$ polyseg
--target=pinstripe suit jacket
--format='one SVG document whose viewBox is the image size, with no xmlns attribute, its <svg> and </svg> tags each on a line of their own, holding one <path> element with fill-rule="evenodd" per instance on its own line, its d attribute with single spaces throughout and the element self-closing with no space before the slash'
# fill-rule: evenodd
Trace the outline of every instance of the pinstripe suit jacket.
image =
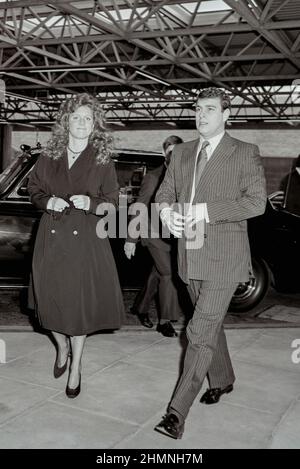
<svg viewBox="0 0 300 469">
<path fill-rule="evenodd" d="M 247 229 L 247 219 L 264 213 L 266 202 L 266 194 L 264 173 L 257 146 L 233 138 L 226 132 L 206 165 L 196 189 L 193 203 L 207 203 L 209 222 L 205 226 L 205 237 L 203 247 L 199 249 L 187 249 L 186 239 L 184 236 L 178 240 L 178 266 L 179 274 L 186 283 L 191 279 L 238 282 L 247 281 L 252 270 L 250 250 Z M 199 143 L 199 139 L 177 145 L 173 148 L 173 156 L 163 181 L 156 195 L 156 202 L 182 205 L 190 201 L 193 179 L 194 165 Z"/>
</svg>

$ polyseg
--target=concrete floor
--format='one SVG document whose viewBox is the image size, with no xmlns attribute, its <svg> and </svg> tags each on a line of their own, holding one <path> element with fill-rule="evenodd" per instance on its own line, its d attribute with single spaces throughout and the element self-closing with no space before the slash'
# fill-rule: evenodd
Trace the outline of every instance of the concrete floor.
<svg viewBox="0 0 300 469">
<path fill-rule="evenodd" d="M 255 327 L 300 327 L 300 293 L 286 294 L 277 292 L 271 287 L 264 299 L 251 311 L 237 314 L 230 311 L 226 314 L 225 323 L 231 327 Z M 27 309 L 26 290 L 10 290 L 0 289 L 0 330 L 8 326 L 10 331 L 13 326 L 17 329 L 22 330 L 30 330 L 38 325 L 34 319 L 34 312 Z M 128 312 L 134 301 L 137 291 L 123 291 L 123 298 L 125 306 L 125 310 Z M 124 322 L 125 326 L 139 326 L 139 322 L 136 317 L 131 314 L 126 313 Z M 150 304 L 149 313 L 150 317 L 156 325 L 157 319 L 157 309 L 154 301 Z M 184 321 L 183 315 L 180 323 Z M 275 312 L 278 314 L 271 314 Z"/>
<path fill-rule="evenodd" d="M 0 330 L 0 358 L 4 363 L 0 364 L 0 448 L 48 448 L 147 449 L 266 448 L 300 448 L 300 363 L 293 363 L 291 354 L 294 350 L 296 359 L 300 356 L 292 346 L 293 340 L 298 339 L 300 349 L 300 328 L 226 329 L 227 336 L 237 378 L 234 392 L 221 398 L 217 405 L 207 406 L 195 401 L 186 423 L 186 429 L 182 440 L 174 440 L 152 431 L 164 412 L 177 379 L 182 346 L 180 338 L 165 338 L 153 330 L 130 327 L 112 334 L 96 334 L 88 338 L 83 361 L 82 386 L 81 394 L 75 399 L 68 399 L 65 394 L 67 373 L 57 380 L 51 375 L 56 352 L 47 335 L 32 331 Z"/>
</svg>

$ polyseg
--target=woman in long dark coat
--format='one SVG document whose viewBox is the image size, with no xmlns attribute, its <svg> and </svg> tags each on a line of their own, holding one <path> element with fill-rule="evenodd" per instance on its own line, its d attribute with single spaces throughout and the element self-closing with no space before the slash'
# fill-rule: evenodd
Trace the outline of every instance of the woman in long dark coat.
<svg viewBox="0 0 300 469">
<path fill-rule="evenodd" d="M 88 94 L 82 94 L 69 99 L 63 103 L 59 111 L 52 138 L 32 171 L 28 187 L 32 203 L 44 211 L 38 231 L 33 258 L 33 284 L 38 316 L 43 327 L 52 331 L 57 347 L 57 355 L 54 367 L 54 377 L 60 377 L 67 368 L 68 356 L 72 356 L 66 393 L 68 397 L 75 397 L 80 393 L 81 377 L 81 361 L 86 335 L 101 329 L 115 329 L 120 327 L 124 311 L 122 295 L 115 264 L 108 238 L 99 237 L 96 232 L 99 209 L 103 203 L 110 204 L 111 209 L 115 210 L 118 199 L 118 185 L 114 165 L 111 159 L 111 139 L 104 131 L 103 113 L 100 103 Z"/>
</svg>

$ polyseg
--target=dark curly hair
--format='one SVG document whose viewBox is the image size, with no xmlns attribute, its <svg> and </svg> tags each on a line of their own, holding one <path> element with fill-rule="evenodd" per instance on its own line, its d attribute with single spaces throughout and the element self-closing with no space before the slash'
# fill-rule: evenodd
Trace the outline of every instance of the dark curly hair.
<svg viewBox="0 0 300 469">
<path fill-rule="evenodd" d="M 196 100 L 196 104 L 199 99 L 210 98 L 219 98 L 221 102 L 222 111 L 229 109 L 230 111 L 231 105 L 231 100 L 229 95 L 221 88 L 213 87 L 209 87 L 199 91 Z"/>
<path fill-rule="evenodd" d="M 104 164 L 108 163 L 112 155 L 113 143 L 112 137 L 105 130 L 105 121 L 103 108 L 98 100 L 92 96 L 86 93 L 82 93 L 69 98 L 64 102 L 61 105 L 58 112 L 56 122 L 52 132 L 52 137 L 47 143 L 45 150 L 43 151 L 47 156 L 56 160 L 62 157 L 62 155 L 68 145 L 69 125 L 69 117 L 79 106 L 87 106 L 93 111 L 94 123 L 93 129 L 89 137 L 89 142 L 96 150 L 96 154 L 95 158 L 97 164 Z"/>
</svg>

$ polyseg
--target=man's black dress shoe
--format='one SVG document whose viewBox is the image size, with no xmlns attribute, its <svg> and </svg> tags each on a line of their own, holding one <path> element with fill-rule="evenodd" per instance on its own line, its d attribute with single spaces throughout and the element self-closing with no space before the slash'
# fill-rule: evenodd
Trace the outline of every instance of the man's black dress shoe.
<svg viewBox="0 0 300 469">
<path fill-rule="evenodd" d="M 167 323 L 161 324 L 158 323 L 156 328 L 157 332 L 158 332 L 167 337 L 173 337 L 177 336 L 177 333 L 170 322 L 165 322 Z"/>
<path fill-rule="evenodd" d="M 153 327 L 153 324 L 148 315 L 149 314 L 137 314 L 137 316 L 140 322 L 144 327 L 151 328 Z"/>
<path fill-rule="evenodd" d="M 165 435 L 170 437 L 174 439 L 181 439 L 184 429 L 184 422 L 180 424 L 179 421 L 178 417 L 174 414 L 170 413 L 167 413 L 159 424 L 155 426 L 154 430 Z"/>
<path fill-rule="evenodd" d="M 68 359 L 70 354 L 70 351 L 69 351 L 65 362 L 63 366 L 61 367 L 58 366 L 58 351 L 57 353 L 56 360 L 54 366 L 53 373 L 55 378 L 58 378 L 62 376 L 66 370 L 67 368 Z"/>
<path fill-rule="evenodd" d="M 232 384 L 227 386 L 223 389 L 219 388 L 215 388 L 207 389 L 205 393 L 202 396 L 200 400 L 201 403 L 210 404 L 214 404 L 219 402 L 221 395 L 227 393 L 227 394 L 233 391 L 233 386 Z"/>
<path fill-rule="evenodd" d="M 131 314 L 136 315 L 140 322 L 144 327 L 151 328 L 153 327 L 153 324 L 149 317 L 147 313 L 139 313 L 136 309 L 132 308 L 131 307 L 130 312 Z"/>
<path fill-rule="evenodd" d="M 79 382 L 79 383 L 77 387 L 75 388 L 71 388 L 67 385 L 66 389 L 66 393 L 67 397 L 72 398 L 74 398 L 78 396 L 81 390 L 81 375 L 80 373 Z"/>
</svg>

